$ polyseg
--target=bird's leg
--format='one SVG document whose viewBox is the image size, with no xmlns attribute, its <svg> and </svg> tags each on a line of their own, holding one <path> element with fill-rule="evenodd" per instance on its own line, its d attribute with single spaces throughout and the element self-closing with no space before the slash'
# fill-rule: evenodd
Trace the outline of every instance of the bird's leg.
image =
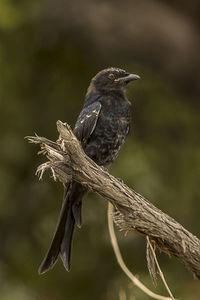
<svg viewBox="0 0 200 300">
<path fill-rule="evenodd" d="M 101 167 L 105 172 L 109 172 L 109 167 L 108 169 L 109 165 L 108 167 L 102 166 Z M 117 179 L 122 183 L 124 183 L 122 179 L 117 177 L 115 178 Z"/>
<path fill-rule="evenodd" d="M 109 170 L 108 168 L 102 165 L 101 164 L 101 168 L 106 172 L 110 171 Z"/>
<path fill-rule="evenodd" d="M 124 181 L 120 178 L 116 177 L 116 179 L 120 181 L 122 183 L 124 183 Z"/>
</svg>

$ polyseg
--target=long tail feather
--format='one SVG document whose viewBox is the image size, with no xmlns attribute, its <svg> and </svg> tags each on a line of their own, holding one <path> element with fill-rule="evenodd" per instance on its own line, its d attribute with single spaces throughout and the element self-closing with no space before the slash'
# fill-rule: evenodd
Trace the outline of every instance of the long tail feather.
<svg viewBox="0 0 200 300">
<path fill-rule="evenodd" d="M 63 264 L 67 271 L 71 270 L 70 269 L 70 265 L 71 253 L 72 241 L 74 228 L 75 220 L 72 211 L 72 207 L 69 208 L 71 209 L 69 209 L 66 223 L 64 235 L 61 244 L 60 249 L 60 253 Z"/>
<path fill-rule="evenodd" d="M 68 187 L 65 194 L 63 201 L 62 207 L 60 213 L 57 223 L 55 232 L 50 246 L 48 251 L 39 268 L 38 271 L 39 274 L 42 274 L 46 272 L 53 267 L 57 260 L 60 252 L 60 246 L 64 235 L 66 222 L 70 205 L 68 195 Z"/>
<path fill-rule="evenodd" d="M 67 186 L 63 201 L 63 204 L 61 209 L 54 236 L 49 249 L 47 253 L 38 270 L 39 274 L 42 274 L 46 272 L 54 266 L 58 258 L 59 254 L 61 254 L 61 258 L 65 267 L 69 272 L 70 268 L 70 264 L 72 241 L 75 222 L 79 228 L 81 225 L 81 215 L 82 199 L 87 190 L 86 188 L 75 182 L 72 182 Z"/>
</svg>

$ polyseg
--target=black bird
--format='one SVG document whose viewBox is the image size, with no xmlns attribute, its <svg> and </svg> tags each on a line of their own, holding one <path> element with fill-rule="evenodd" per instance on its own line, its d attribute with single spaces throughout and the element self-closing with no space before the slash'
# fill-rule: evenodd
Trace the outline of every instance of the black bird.
<svg viewBox="0 0 200 300">
<path fill-rule="evenodd" d="M 123 70 L 118 68 L 108 68 L 101 71 L 92 79 L 87 92 L 83 108 L 78 118 L 73 132 L 81 142 L 85 153 L 99 165 L 106 167 L 112 163 L 117 156 L 119 151 L 122 146 L 129 131 L 131 115 L 131 105 L 125 95 L 126 88 L 129 82 L 140 78 L 138 75 L 130 74 Z M 72 237 L 75 223 L 79 228 L 81 225 L 81 211 L 82 199 L 88 189 L 73 180 L 66 187 L 63 203 L 52 242 L 50 247 L 42 263 L 39 268 L 39 274 L 43 273 L 52 268 L 57 260 L 60 253 L 65 268 L 70 271 L 70 261 Z"/>
</svg>

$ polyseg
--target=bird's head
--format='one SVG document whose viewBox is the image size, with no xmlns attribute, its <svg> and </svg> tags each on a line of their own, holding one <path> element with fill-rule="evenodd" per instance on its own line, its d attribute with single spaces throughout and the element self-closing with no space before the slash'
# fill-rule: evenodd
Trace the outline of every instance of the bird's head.
<svg viewBox="0 0 200 300">
<path fill-rule="evenodd" d="M 140 78 L 138 75 L 132 74 L 129 73 L 121 69 L 112 67 L 103 70 L 99 72 L 92 78 L 91 83 L 89 88 L 91 89 L 92 88 L 98 91 L 102 91 L 119 90 L 124 90 L 124 89 L 131 81 L 136 80 Z"/>
</svg>

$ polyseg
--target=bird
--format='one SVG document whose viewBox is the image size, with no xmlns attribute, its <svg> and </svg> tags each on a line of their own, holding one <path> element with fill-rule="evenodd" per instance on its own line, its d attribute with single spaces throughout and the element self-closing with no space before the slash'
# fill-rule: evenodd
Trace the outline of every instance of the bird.
<svg viewBox="0 0 200 300">
<path fill-rule="evenodd" d="M 131 104 L 126 95 L 126 89 L 129 83 L 140 78 L 138 75 L 129 73 L 122 69 L 114 67 L 110 67 L 100 71 L 92 78 L 86 93 L 84 104 L 75 124 L 73 131 L 74 134 L 80 142 L 85 153 L 90 158 L 101 167 L 108 168 L 116 158 L 130 130 L 131 116 Z M 81 228 L 82 219 L 81 214 L 82 200 L 87 192 L 87 188 L 79 183 L 73 180 L 66 184 L 64 194 L 62 206 L 51 245 L 38 270 L 39 274 L 43 274 L 54 266 L 60 254 L 65 269 L 69 271 L 71 266 L 70 262 L 73 233 L 75 224 Z"/>
</svg>

